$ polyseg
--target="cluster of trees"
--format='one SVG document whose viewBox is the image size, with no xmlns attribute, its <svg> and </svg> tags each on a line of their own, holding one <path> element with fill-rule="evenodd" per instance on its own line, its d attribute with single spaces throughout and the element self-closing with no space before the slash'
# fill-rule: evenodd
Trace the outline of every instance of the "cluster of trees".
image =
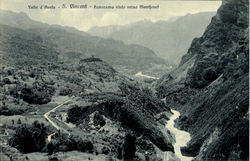
<svg viewBox="0 0 250 161">
<path fill-rule="evenodd" d="M 25 112 L 25 110 L 24 109 L 14 108 L 9 108 L 5 105 L 2 105 L 0 108 L 0 115 L 4 115 L 8 116 L 15 115 L 19 115 Z"/>
<path fill-rule="evenodd" d="M 46 144 L 47 130 L 47 129 L 43 123 L 38 123 L 40 122 L 36 121 L 31 125 L 25 124 L 23 124 L 17 128 L 14 134 L 10 140 L 9 139 L 9 144 L 13 147 L 17 148 L 19 150 L 24 153 L 37 152 L 41 152 L 44 148 Z"/>
<path fill-rule="evenodd" d="M 140 108 L 144 110 L 146 109 L 147 110 L 156 114 L 162 111 L 162 109 L 166 110 L 167 107 L 166 107 L 162 101 L 158 101 L 160 100 L 154 95 L 150 89 L 146 88 L 138 88 L 141 86 L 138 84 L 131 84 L 121 83 L 119 86 L 123 96 L 125 96 L 127 99 L 135 104 L 139 105 Z"/>
<path fill-rule="evenodd" d="M 121 145 L 122 146 L 118 145 L 115 150 L 116 154 L 116 157 L 121 160 L 130 161 L 134 159 L 135 157 L 136 147 L 136 143 L 135 145 L 136 138 L 133 134 L 129 133 L 127 133 L 124 140 L 123 144 Z M 107 147 L 103 147 L 102 150 L 102 154 L 109 155 L 110 157 L 110 152 L 114 150 Z M 112 160 L 111 158 L 110 160 Z"/>
<path fill-rule="evenodd" d="M 25 66 L 27 67 L 20 68 L 14 67 L 16 68 L 2 68 L 3 80 L 1 83 L 4 87 L 5 92 L 4 95 L 9 95 L 13 97 L 18 100 L 22 99 L 26 102 L 32 104 L 45 104 L 51 101 L 51 97 L 54 95 L 55 91 L 54 84 L 55 84 L 52 80 L 48 81 L 44 80 L 41 75 L 44 75 L 44 69 L 40 69 L 35 67 Z M 28 81 L 28 77 L 35 78 L 35 80 L 31 85 Z M 9 79 L 12 77 L 14 79 Z"/>
<path fill-rule="evenodd" d="M 96 62 L 97 61 L 101 62 L 103 61 L 99 58 L 97 58 L 93 56 L 92 57 L 83 59 L 80 60 L 80 63 L 89 62 Z"/>
<path fill-rule="evenodd" d="M 77 151 L 92 153 L 94 148 L 92 143 L 88 140 L 83 140 L 82 138 L 75 136 L 63 134 L 58 134 L 56 139 L 46 145 L 46 140 L 48 135 L 47 133 L 47 129 L 43 123 L 38 123 L 40 122 L 36 121 L 31 125 L 27 124 L 23 124 L 16 128 L 16 130 L 14 134 L 10 139 L 9 141 L 9 145 L 16 148 L 22 152 L 23 153 L 40 152 L 45 151 L 47 150 L 50 155 L 54 153 L 54 152 L 63 151 L 63 152 L 68 151 L 79 150 Z M 20 124 L 21 121 L 16 122 Z"/>
<path fill-rule="evenodd" d="M 36 121 L 34 123 L 30 125 L 26 124 L 23 124 L 18 127 L 17 128 L 14 134 L 9 141 L 9 145 L 16 148 L 22 152 L 23 153 L 40 152 L 48 150 L 47 151 L 49 155 L 51 155 L 56 152 L 63 151 L 61 152 L 71 151 L 75 150 L 83 152 L 93 153 L 94 149 L 92 142 L 88 140 L 84 140 L 80 137 L 71 135 L 69 136 L 65 134 L 59 133 L 57 134 L 57 138 L 46 145 L 46 139 L 48 135 L 47 133 L 47 129 L 43 123 L 38 123 L 40 122 Z M 136 139 L 136 137 L 129 133 L 125 135 L 125 139 L 123 145 L 118 147 L 117 152 L 117 158 L 127 160 L 131 160 L 135 157 L 136 147 L 135 143 Z M 22 124 L 21 123 L 20 119 L 18 122 L 20 122 L 19 124 Z M 105 153 L 108 154 L 109 152 Z"/>
<path fill-rule="evenodd" d="M 67 115 L 68 113 L 68 119 L 67 121 L 71 122 L 78 125 L 78 124 L 82 123 L 83 120 L 81 120 L 85 117 L 87 117 L 86 112 L 89 110 L 87 109 L 89 108 L 76 105 L 74 105 L 68 110 Z"/>
<path fill-rule="evenodd" d="M 88 140 L 84 140 L 81 138 L 77 136 L 70 135 L 70 136 L 63 134 L 59 134 L 56 140 L 52 142 L 48 143 L 47 148 L 49 155 L 53 154 L 55 152 L 63 151 L 61 152 L 71 151 L 75 150 L 83 152 L 93 153 L 93 149 L 94 149 L 92 142 L 91 142 Z"/>
<path fill-rule="evenodd" d="M 53 86 L 47 85 L 47 84 L 43 82 L 36 81 L 31 85 L 33 86 L 29 86 L 25 84 L 18 84 L 14 87 L 9 89 L 10 95 L 11 95 L 16 98 L 21 98 L 25 101 L 31 104 L 45 104 L 51 101 L 51 99 L 55 91 L 55 89 Z"/>
<path fill-rule="evenodd" d="M 71 89 L 68 87 L 62 87 L 59 91 L 59 95 L 62 96 L 64 96 L 72 94 L 72 89 Z"/>
<path fill-rule="evenodd" d="M 27 87 L 22 89 L 21 92 L 21 98 L 23 98 L 23 100 L 29 103 L 40 104 L 45 104 L 51 101 L 51 97 L 52 97 L 55 91 L 56 90 L 52 87 L 47 85 L 47 84 L 39 82 L 34 82 L 32 86 L 33 87 Z"/>
</svg>

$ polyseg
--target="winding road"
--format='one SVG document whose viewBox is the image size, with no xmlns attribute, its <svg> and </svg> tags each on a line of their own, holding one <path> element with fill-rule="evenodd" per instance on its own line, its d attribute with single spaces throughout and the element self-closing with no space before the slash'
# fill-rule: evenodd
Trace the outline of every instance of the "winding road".
<svg viewBox="0 0 250 161">
<path fill-rule="evenodd" d="M 51 112 L 55 112 L 56 109 L 67 103 L 71 101 L 72 100 L 68 100 L 55 107 L 51 110 L 44 114 L 43 117 L 54 127 L 58 130 L 59 130 L 63 131 L 69 135 L 71 134 L 66 130 L 64 128 L 60 127 L 54 122 L 49 118 L 49 116 Z M 49 135 L 48 136 L 47 138 L 48 142 L 50 142 L 52 137 L 55 133 L 53 133 Z"/>
</svg>

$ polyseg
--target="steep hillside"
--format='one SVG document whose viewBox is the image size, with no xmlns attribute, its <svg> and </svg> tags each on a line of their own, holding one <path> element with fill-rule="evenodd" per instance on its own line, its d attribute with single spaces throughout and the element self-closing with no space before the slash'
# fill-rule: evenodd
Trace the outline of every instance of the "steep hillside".
<svg viewBox="0 0 250 161">
<path fill-rule="evenodd" d="M 177 65 L 180 61 L 182 56 L 186 53 L 190 45 L 193 38 L 201 36 L 207 26 L 211 20 L 215 13 L 211 12 L 204 13 L 190 14 L 182 17 L 178 17 L 174 20 L 166 21 L 160 21 L 154 23 L 150 21 L 141 21 L 118 28 L 115 28 L 113 32 L 110 32 L 110 34 L 104 36 L 117 40 L 121 40 L 128 44 L 139 44 L 151 49 L 159 56 L 166 59 L 170 63 Z M 106 31 L 108 27 L 96 27 L 89 30 L 88 33 L 99 36 L 103 36 L 103 34 L 98 35 L 101 29 L 104 31 Z"/>
<path fill-rule="evenodd" d="M 74 123 L 74 127 L 67 130 L 73 133 L 70 138 L 65 131 L 58 132 L 58 137 L 54 138 L 54 145 L 58 146 L 57 151 L 64 151 L 66 146 L 67 151 L 78 150 L 80 147 L 73 147 L 67 143 L 79 137 L 90 140 L 96 140 L 91 142 L 92 147 L 96 152 L 117 157 L 125 138 L 127 132 L 139 137 L 136 141 L 137 152 L 139 156 L 147 151 L 151 151 L 151 157 L 156 159 L 156 150 L 155 146 L 164 151 L 173 151 L 172 140 L 168 133 L 161 131 L 158 117 L 155 116 L 163 111 L 170 112 L 168 108 L 153 94 L 149 90 L 144 88 L 138 83 L 120 74 L 111 66 L 101 59 L 96 57 L 80 58 L 77 63 L 62 58 L 55 45 L 37 33 L 4 25 L 0 25 L 1 63 L 1 94 L 0 115 L 7 118 L 13 116 L 12 118 L 21 117 L 23 123 L 29 117 L 34 117 L 47 123 L 43 118 L 44 113 L 48 112 L 54 106 L 57 99 L 64 98 L 71 99 L 71 102 L 61 111 L 54 112 L 50 116 L 59 126 L 66 125 L 58 120 L 62 117 L 61 113 L 68 115 L 68 121 Z M 22 152 L 27 152 L 25 146 L 19 146 L 19 133 L 17 129 L 21 131 L 26 128 L 25 135 L 21 135 L 22 138 L 28 136 L 30 131 L 33 127 L 24 125 L 19 128 L 17 128 L 13 119 L 12 125 L 4 125 L 6 129 L 13 133 L 8 134 L 14 139 L 8 142 Z M 44 144 L 37 148 L 41 152 L 47 151 Z M 42 133 L 45 139 L 51 130 Z M 6 155 L 15 157 L 7 151 L 5 144 Z M 28 152 L 33 152 L 31 147 Z M 82 144 L 80 149 L 84 149 Z M 14 158 L 13 159 L 18 160 L 21 158 Z M 34 134 L 34 138 L 38 135 Z"/>
<path fill-rule="evenodd" d="M 78 54 L 77 58 L 78 57 L 85 58 L 92 56 L 98 57 L 104 60 L 113 66 L 117 70 L 124 73 L 132 75 L 140 71 L 145 72 L 153 73 L 154 75 L 158 75 L 167 70 L 169 65 L 163 60 L 156 55 L 152 50 L 142 46 L 136 45 L 127 45 L 120 41 L 91 36 L 88 34 L 70 27 L 64 27 L 56 25 L 49 25 L 35 21 L 31 20 L 26 14 L 22 13 L 16 13 L 9 11 L 1 11 L 0 18 L 0 23 L 6 25 L 26 30 L 33 33 L 38 35 L 55 46 L 55 50 L 61 55 L 59 57 L 64 59 L 66 57 L 69 61 L 78 63 L 78 59 L 71 58 L 71 54 L 73 53 L 73 55 Z M 163 69 L 160 71 L 154 68 L 159 66 Z"/>
<path fill-rule="evenodd" d="M 194 160 L 200 161 L 219 160 L 249 160 L 249 128 L 248 124 L 249 120 L 248 116 L 249 98 L 249 28 L 249 13 L 248 2 L 243 0 L 224 0 L 216 15 L 208 26 L 202 37 L 194 39 L 186 55 L 184 55 L 178 68 L 168 75 L 163 76 L 157 83 L 156 88 L 158 96 L 166 98 L 167 104 L 181 111 L 182 115 L 178 121 L 179 127 L 188 130 L 192 135 L 192 139 L 187 146 L 181 150 L 186 154 L 196 156 Z"/>
<path fill-rule="evenodd" d="M 0 14 L 1 24 L 5 24 L 6 25 L 23 29 L 37 28 L 41 28 L 49 26 L 47 24 L 36 21 L 30 19 L 26 13 L 22 12 L 21 12 L 18 14 L 11 11 L 4 10 L 0 10 Z"/>
<path fill-rule="evenodd" d="M 118 81 L 132 81 L 127 78 L 117 73 L 110 65 L 98 58 L 90 57 L 91 58 L 80 59 L 79 63 L 74 63 L 62 60 L 59 56 L 59 54 L 53 44 L 48 41 L 37 34 L 32 33 L 25 30 L 19 29 L 4 25 L 1 25 L 0 31 L 1 35 L 0 43 L 1 45 L 2 84 L 6 87 L 6 91 L 5 96 L 14 96 L 5 100 L 10 102 L 5 104 L 11 106 L 12 106 L 11 100 L 14 99 L 16 103 L 20 100 L 23 104 L 28 101 L 28 103 L 42 104 L 50 102 L 52 96 L 56 94 L 66 94 L 63 91 L 70 88 L 70 92 L 65 95 L 79 95 L 86 90 L 97 92 L 118 92 Z M 38 101 L 37 98 L 44 98 L 48 97 L 47 101 Z M 31 97 L 33 94 L 34 98 L 29 98 L 25 99 L 26 95 Z M 52 89 L 50 93 L 48 89 Z M 20 98 L 24 99 L 24 103 L 21 99 Z M 48 88 L 44 87 L 48 86 Z"/>
</svg>

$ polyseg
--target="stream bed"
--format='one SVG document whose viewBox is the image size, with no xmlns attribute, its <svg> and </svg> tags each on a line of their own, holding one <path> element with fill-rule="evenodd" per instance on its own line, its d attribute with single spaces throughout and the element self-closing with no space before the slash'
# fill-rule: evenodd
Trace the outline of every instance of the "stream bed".
<svg viewBox="0 0 250 161">
<path fill-rule="evenodd" d="M 165 127 L 175 136 L 175 140 L 176 140 L 174 144 L 173 143 L 175 154 L 181 161 L 190 161 L 194 158 L 193 157 L 183 156 L 180 148 L 186 146 L 189 141 L 191 138 L 189 133 L 185 131 L 177 129 L 178 128 L 174 127 L 175 123 L 174 121 L 180 116 L 180 113 L 178 111 L 171 109 L 171 111 L 173 114 L 168 121 Z M 165 159 L 165 161 L 167 161 L 170 159 Z M 167 155 L 165 158 L 169 158 Z M 168 155 L 168 154 L 169 153 L 165 154 Z"/>
</svg>

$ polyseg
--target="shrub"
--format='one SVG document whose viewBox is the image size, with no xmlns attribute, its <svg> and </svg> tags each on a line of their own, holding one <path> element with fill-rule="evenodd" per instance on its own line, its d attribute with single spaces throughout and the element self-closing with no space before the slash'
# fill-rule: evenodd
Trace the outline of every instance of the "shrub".
<svg viewBox="0 0 250 161">
<path fill-rule="evenodd" d="M 123 153 L 124 151 L 123 155 L 124 154 L 123 156 L 125 160 L 132 160 L 135 156 L 136 149 L 135 142 L 136 139 L 135 136 L 130 135 L 132 134 L 127 134 L 125 138 L 125 141 L 123 147 Z"/>
<path fill-rule="evenodd" d="M 11 84 L 11 80 L 10 82 L 9 78 L 5 78 L 1 81 L 3 81 L 3 84 Z"/>
<path fill-rule="evenodd" d="M 54 145 L 54 149 L 57 151 L 68 151 L 79 150 L 77 151 L 92 153 L 94 148 L 92 142 L 91 142 L 88 140 L 83 140 L 82 138 L 74 136 L 68 136 L 61 134 L 60 134 L 57 139 Z"/>
<path fill-rule="evenodd" d="M 47 147 L 48 155 L 52 155 L 54 151 L 54 147 L 53 143 L 49 142 L 51 143 L 48 143 Z"/>
<path fill-rule="evenodd" d="M 107 147 L 103 147 L 102 150 L 102 154 L 108 155 L 110 152 L 109 148 Z"/>
<path fill-rule="evenodd" d="M 31 78 L 34 78 L 36 75 L 34 71 L 31 71 L 29 75 Z"/>
<path fill-rule="evenodd" d="M 101 116 L 99 112 L 95 114 L 93 119 L 95 127 L 96 126 L 98 126 L 103 127 L 106 123 L 102 115 Z"/>
<path fill-rule="evenodd" d="M 64 96 L 72 94 L 72 90 L 68 88 L 62 88 L 61 90 L 60 88 L 59 94 L 60 96 Z"/>
<path fill-rule="evenodd" d="M 119 145 L 117 148 L 117 157 L 118 159 L 122 159 L 123 155 L 122 157 L 122 149 Z"/>
</svg>

